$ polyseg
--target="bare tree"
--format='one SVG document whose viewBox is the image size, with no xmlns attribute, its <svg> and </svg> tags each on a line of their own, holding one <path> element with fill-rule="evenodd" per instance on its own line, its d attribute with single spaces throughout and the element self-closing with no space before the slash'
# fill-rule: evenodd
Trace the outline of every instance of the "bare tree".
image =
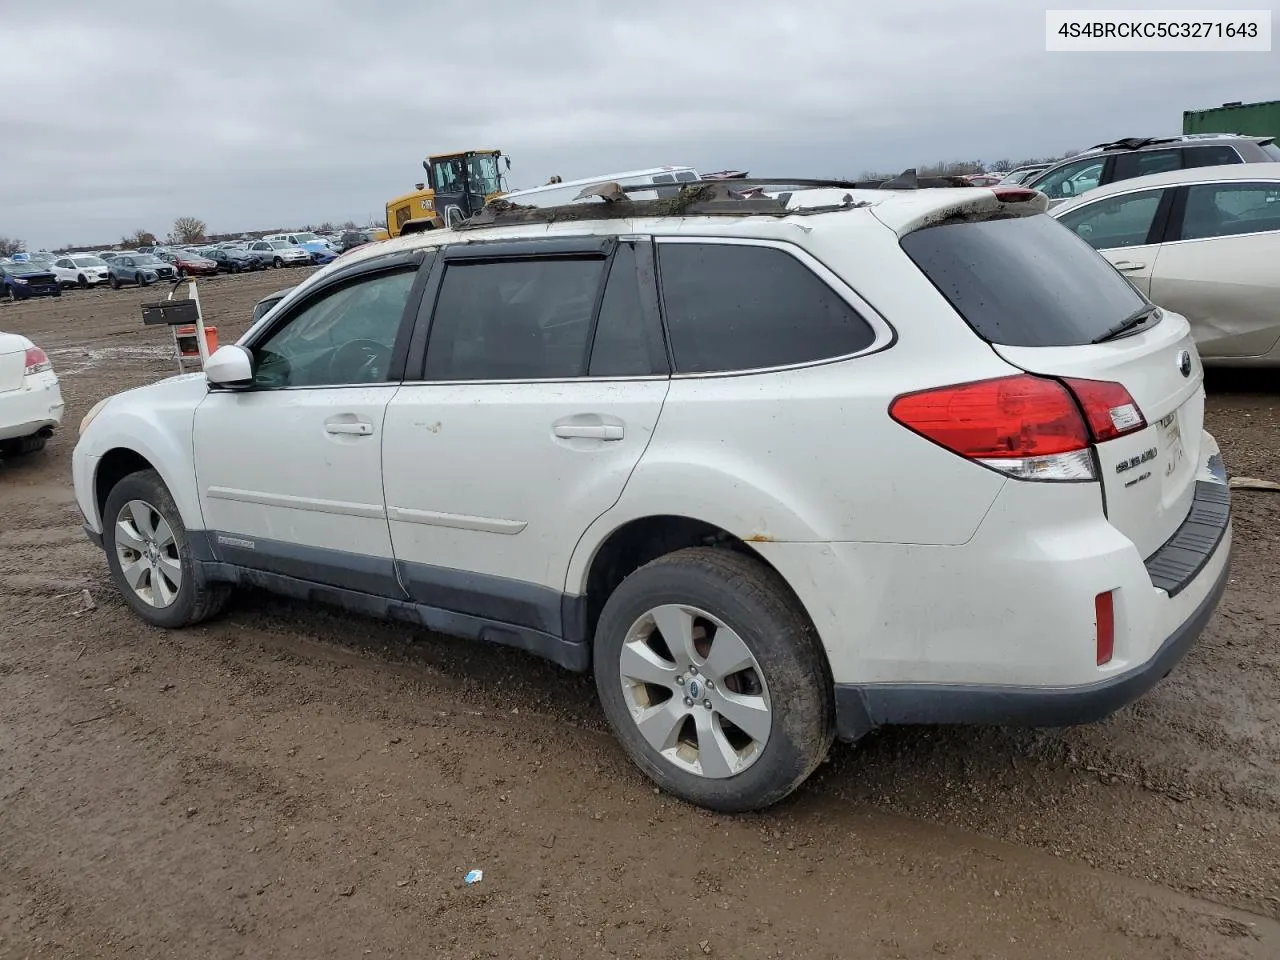
<svg viewBox="0 0 1280 960">
<path fill-rule="evenodd" d="M 189 216 L 179 216 L 174 222 L 171 236 L 179 243 L 193 243 L 203 239 L 207 224 L 202 220 Z"/>
<path fill-rule="evenodd" d="M 22 241 L 16 238 L 12 238 L 5 236 L 0 236 L 0 256 L 11 256 L 16 253 L 20 252 L 24 249 L 24 245 Z"/>
<path fill-rule="evenodd" d="M 353 220 L 348 220 L 342 224 L 342 229 L 349 231 L 358 229 L 357 225 Z"/>
<path fill-rule="evenodd" d="M 141 228 L 137 228 L 132 235 L 121 236 L 120 246 L 127 247 L 152 246 L 156 244 L 157 240 L 154 234 Z"/>
<path fill-rule="evenodd" d="M 1013 162 L 1008 159 L 1002 159 L 994 162 L 990 165 L 990 170 L 995 172 L 1006 173 L 1014 168 Z"/>
<path fill-rule="evenodd" d="M 325 234 L 334 232 L 335 228 L 333 222 L 325 221 L 320 224 L 316 229 L 317 233 Z"/>
</svg>

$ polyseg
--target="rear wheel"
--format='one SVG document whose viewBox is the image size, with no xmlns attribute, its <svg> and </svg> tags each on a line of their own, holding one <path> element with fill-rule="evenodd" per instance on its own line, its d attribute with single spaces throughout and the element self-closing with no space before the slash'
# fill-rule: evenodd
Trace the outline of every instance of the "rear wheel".
<svg viewBox="0 0 1280 960">
<path fill-rule="evenodd" d="M 692 548 L 661 557 L 630 575 L 607 600 L 597 626 L 594 644 L 595 681 L 606 717 L 630 758 L 661 788 L 690 802 L 716 810 L 731 812 L 759 809 L 781 800 L 803 782 L 825 757 L 835 734 L 832 684 L 818 637 L 801 606 L 778 575 L 752 557 L 723 549 Z"/>
<path fill-rule="evenodd" d="M 110 277 L 109 282 L 110 288 L 114 290 L 118 290 L 122 287 L 116 275 L 112 274 Z"/>
<path fill-rule="evenodd" d="M 230 593 L 228 585 L 208 582 L 193 560 L 185 526 L 169 492 L 157 472 L 148 470 L 128 475 L 118 482 L 108 495 L 103 512 L 103 540 L 111 575 L 124 600 L 143 620 L 158 626 L 173 628 L 195 624 L 219 612 Z"/>
</svg>

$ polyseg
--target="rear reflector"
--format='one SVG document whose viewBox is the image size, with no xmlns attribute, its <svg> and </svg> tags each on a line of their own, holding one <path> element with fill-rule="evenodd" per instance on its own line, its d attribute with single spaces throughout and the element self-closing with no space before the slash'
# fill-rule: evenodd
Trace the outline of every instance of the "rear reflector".
<svg viewBox="0 0 1280 960">
<path fill-rule="evenodd" d="M 1101 666 L 1111 661 L 1114 651 L 1114 606 L 1113 591 L 1097 594 L 1095 598 L 1096 639 L 1097 665 Z"/>
<path fill-rule="evenodd" d="M 37 347 L 26 348 L 25 355 L 25 366 L 24 375 L 29 376 L 44 372 L 52 369 L 52 364 L 43 350 Z"/>
<path fill-rule="evenodd" d="M 1147 424 L 1141 411 L 1125 387 L 1118 383 L 1078 379 L 1066 379 L 1066 383 L 1079 402 L 1087 420 L 1094 440 L 1098 442 L 1105 442 L 1146 428 Z"/>
<path fill-rule="evenodd" d="M 1089 431 L 1070 392 L 1058 381 L 1028 375 L 1019 375 L 899 395 L 890 406 L 890 416 L 907 428 L 957 454 L 1018 479 L 1058 481 L 1096 480 Z"/>
</svg>

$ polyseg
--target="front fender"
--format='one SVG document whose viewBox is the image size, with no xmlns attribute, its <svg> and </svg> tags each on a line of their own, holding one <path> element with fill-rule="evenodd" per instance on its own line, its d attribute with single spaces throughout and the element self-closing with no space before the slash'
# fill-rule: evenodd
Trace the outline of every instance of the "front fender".
<svg viewBox="0 0 1280 960">
<path fill-rule="evenodd" d="M 194 469 L 193 428 L 195 411 L 208 390 L 202 373 L 173 379 L 115 397 L 96 417 L 77 444 L 73 458 L 78 501 L 91 526 L 98 532 L 103 528 L 96 497 L 98 475 L 104 457 L 117 448 L 132 451 L 148 461 L 165 482 L 187 529 L 202 529 L 204 524 Z"/>
</svg>

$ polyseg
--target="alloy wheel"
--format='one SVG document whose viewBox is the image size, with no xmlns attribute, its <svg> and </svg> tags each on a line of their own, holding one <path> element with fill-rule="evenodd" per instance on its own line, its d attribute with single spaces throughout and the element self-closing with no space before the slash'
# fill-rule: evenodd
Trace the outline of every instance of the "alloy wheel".
<svg viewBox="0 0 1280 960">
<path fill-rule="evenodd" d="M 738 633 L 704 610 L 684 604 L 666 604 L 646 612 L 629 628 L 619 656 L 619 676 L 626 704 L 639 732 L 652 748 L 681 770 L 713 779 L 728 778 L 749 768 L 763 752 L 772 728 L 772 713 L 768 689 L 758 662 Z"/>
<path fill-rule="evenodd" d="M 126 502 L 117 515 L 115 530 L 115 549 L 124 579 L 137 596 L 152 607 L 163 608 L 172 604 L 180 591 L 183 580 L 181 558 L 172 528 L 155 507 L 145 501 L 136 499 Z"/>
</svg>

